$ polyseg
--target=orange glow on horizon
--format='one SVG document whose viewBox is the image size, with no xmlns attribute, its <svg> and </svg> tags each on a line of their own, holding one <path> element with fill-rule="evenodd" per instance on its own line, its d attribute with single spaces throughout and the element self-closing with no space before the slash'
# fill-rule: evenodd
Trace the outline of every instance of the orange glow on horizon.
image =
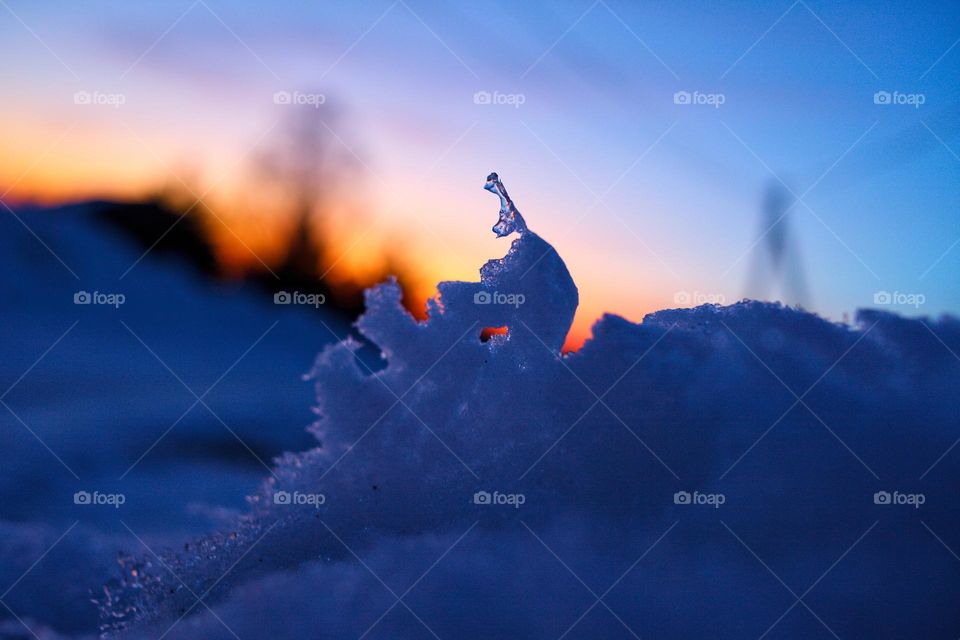
<svg viewBox="0 0 960 640">
<path fill-rule="evenodd" d="M 417 320 L 425 320 L 427 301 L 437 295 L 436 283 L 446 280 L 462 279 L 472 281 L 479 280 L 477 269 L 450 261 L 444 255 L 410 247 L 385 253 L 382 238 L 365 236 L 365 229 L 349 231 L 342 225 L 333 224 L 323 235 L 338 238 L 336 246 L 330 247 L 332 258 L 321 269 L 334 289 L 355 286 L 366 288 L 380 283 L 386 274 L 402 266 L 405 304 Z M 245 272 L 273 269 L 281 262 L 293 227 L 287 216 L 262 209 L 254 213 L 244 214 L 218 203 L 214 209 L 223 222 L 207 214 L 205 222 L 219 260 L 228 276 L 241 277 Z M 10 203 L 31 202 L 52 206 L 65 204 L 82 199 L 142 199 L 144 190 L 137 186 L 114 183 L 111 190 L 98 191 L 90 185 L 82 189 L 70 187 L 68 180 L 48 183 L 43 176 L 23 180 L 5 197 Z M 592 335 L 592 327 L 608 309 L 594 296 L 586 297 L 587 288 L 597 293 L 606 287 L 601 283 L 589 283 L 580 280 L 582 300 L 563 347 L 563 353 L 578 351 Z M 645 314 L 659 308 L 652 299 L 634 303 L 628 318 L 637 321 Z M 406 252 L 412 252 L 419 257 L 414 269 L 403 263 Z M 0 173 L 1 181 L 10 173 Z"/>
<path fill-rule="evenodd" d="M 379 283 L 389 272 L 401 275 L 407 306 L 420 321 L 426 317 L 425 302 L 436 294 L 436 283 L 446 280 L 479 281 L 479 267 L 487 258 L 502 256 L 507 246 L 487 238 L 462 238 L 461 224 L 445 212 L 451 210 L 470 211 L 480 200 L 446 193 L 444 211 L 406 212 L 395 203 L 417 202 L 417 193 L 407 193 L 402 180 L 381 200 L 365 185 L 352 186 L 350 192 L 358 194 L 356 201 L 329 202 L 316 232 L 327 250 L 321 270 L 333 288 L 365 288 Z M 141 144 L 116 131 L 109 135 L 95 127 L 60 131 L 60 123 L 42 124 L 28 118 L 25 125 L 0 142 L 0 193 L 7 189 L 6 202 L 53 206 L 93 199 L 136 201 L 174 189 L 178 206 L 189 207 L 205 189 L 191 180 L 189 188 L 172 175 L 169 168 Z M 215 187 L 196 209 L 225 273 L 230 277 L 275 268 L 283 261 L 294 225 L 282 195 L 244 179 L 242 167 L 237 167 L 221 181 L 203 181 Z M 563 348 L 564 352 L 577 351 L 591 335 L 592 325 L 607 311 L 616 311 L 636 320 L 658 307 L 651 295 L 611 310 L 608 301 L 622 299 L 602 274 L 590 270 L 581 274 L 567 261 L 581 292 L 580 306 Z M 440 191 L 453 188 L 440 183 Z M 422 218 L 411 223 L 409 215 Z"/>
<path fill-rule="evenodd" d="M 562 352 L 564 353 L 577 352 L 591 335 L 589 328 L 585 329 L 578 327 L 576 321 L 568 334 L 563 346 Z"/>
</svg>

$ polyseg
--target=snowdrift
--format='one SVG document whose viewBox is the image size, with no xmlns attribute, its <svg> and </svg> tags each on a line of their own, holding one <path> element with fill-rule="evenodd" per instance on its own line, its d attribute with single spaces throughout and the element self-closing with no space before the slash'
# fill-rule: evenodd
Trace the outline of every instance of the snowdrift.
<svg viewBox="0 0 960 640">
<path fill-rule="evenodd" d="M 838 325 L 798 309 L 757 302 L 660 311 L 635 324 L 609 314 L 596 323 L 591 340 L 575 355 L 559 355 L 577 303 L 577 289 L 557 252 L 527 227 L 494 173 L 486 186 L 502 197 L 498 234 L 518 233 L 505 257 L 485 264 L 479 282 L 444 282 L 425 322 L 419 324 L 402 308 L 397 283 L 388 282 L 367 292 L 367 311 L 356 325 L 363 339 L 380 350 L 387 365 L 374 373 L 356 358 L 360 342 L 349 339 L 322 349 L 312 373 L 317 395 L 316 447 L 282 456 L 233 528 L 166 549 L 124 558 L 100 601 L 106 632 L 123 638 L 351 638 L 872 637 L 951 637 L 956 634 L 960 536 L 955 493 L 960 474 L 955 448 L 960 431 L 955 395 L 960 386 L 960 328 L 954 318 L 908 320 L 886 313 L 860 312 L 855 326 Z M 482 328 L 506 326 L 507 334 L 480 341 Z"/>
<path fill-rule="evenodd" d="M 316 391 L 315 447 L 279 457 L 242 514 L 215 534 L 189 538 L 168 533 L 151 539 L 149 549 L 127 543 L 117 573 L 90 560 L 117 541 L 68 535 L 57 549 L 57 567 L 71 557 L 80 569 L 69 576 L 46 567 L 36 585 L 48 588 L 43 605 L 20 598 L 12 608 L 53 629 L 65 630 L 83 583 L 95 590 L 105 635 L 123 638 L 524 638 L 955 637 L 960 620 L 954 605 L 960 590 L 960 529 L 954 493 L 960 477 L 956 393 L 960 385 L 960 328 L 953 318 L 907 320 L 888 313 L 861 312 L 854 327 L 832 323 L 802 310 L 758 302 L 659 311 L 636 324 L 610 314 L 597 321 L 591 339 L 574 355 L 559 354 L 577 304 L 577 288 L 556 250 L 529 229 L 494 173 L 486 186 L 502 199 L 497 235 L 517 234 L 504 258 L 486 263 L 479 282 L 442 282 L 424 323 L 404 311 L 395 281 L 368 291 L 366 312 L 356 324 L 361 340 L 381 351 L 386 365 L 374 372 L 357 355 L 362 342 L 350 339 L 323 347 L 311 372 Z M 10 552 L 31 561 L 45 545 Z M 487 327 L 506 327 L 506 334 L 480 340 Z"/>
</svg>

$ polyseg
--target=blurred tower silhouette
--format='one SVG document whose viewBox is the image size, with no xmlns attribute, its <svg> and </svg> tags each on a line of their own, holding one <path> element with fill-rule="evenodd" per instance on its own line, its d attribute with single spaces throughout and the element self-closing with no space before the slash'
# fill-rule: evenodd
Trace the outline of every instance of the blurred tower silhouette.
<svg viewBox="0 0 960 640">
<path fill-rule="evenodd" d="M 780 182 L 774 181 L 767 185 L 762 201 L 761 222 L 759 246 L 755 247 L 753 265 L 748 276 L 747 297 L 759 299 L 776 297 L 778 290 L 782 301 L 787 304 L 807 306 L 809 301 L 798 241 L 791 231 L 790 220 L 795 201 L 793 196 Z"/>
</svg>

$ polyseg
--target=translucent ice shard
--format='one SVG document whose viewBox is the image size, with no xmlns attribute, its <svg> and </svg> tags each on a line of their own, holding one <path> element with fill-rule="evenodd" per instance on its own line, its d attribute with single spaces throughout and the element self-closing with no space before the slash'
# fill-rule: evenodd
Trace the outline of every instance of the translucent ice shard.
<svg viewBox="0 0 960 640">
<path fill-rule="evenodd" d="M 501 201 L 501 208 L 499 214 L 499 221 L 492 229 L 498 237 L 503 237 L 517 231 L 521 234 L 527 230 L 525 222 L 521 214 L 515 207 L 497 173 L 493 172 L 487 176 L 487 180 L 484 188 L 498 195 Z"/>
<path fill-rule="evenodd" d="M 491 173 L 484 188 L 500 196 L 500 220 L 493 229 L 501 238 L 515 231 L 519 233 L 504 258 L 490 260 L 480 269 L 480 282 L 448 281 L 438 283 L 439 299 L 428 302 L 428 322 L 419 326 L 400 304 L 400 289 L 393 280 L 367 291 L 366 300 L 367 310 L 357 322 L 363 334 L 378 345 L 386 356 L 399 355 L 403 361 L 417 361 L 436 351 L 437 358 L 456 337 L 475 324 L 477 341 L 483 328 L 507 326 L 507 337 L 491 340 L 491 344 L 523 344 L 525 348 L 543 350 L 544 346 L 559 355 L 571 325 L 579 300 L 578 290 L 563 260 L 552 246 L 528 228 L 496 173 Z"/>
</svg>

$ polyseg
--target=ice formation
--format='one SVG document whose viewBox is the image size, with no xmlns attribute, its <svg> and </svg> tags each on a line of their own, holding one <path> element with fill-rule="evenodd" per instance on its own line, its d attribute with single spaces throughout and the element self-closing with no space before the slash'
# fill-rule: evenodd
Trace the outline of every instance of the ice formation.
<svg viewBox="0 0 960 640">
<path fill-rule="evenodd" d="M 523 232 L 527 231 L 524 219 L 509 196 L 497 173 L 489 174 L 484 188 L 500 197 L 501 205 L 498 222 L 492 229 L 498 238 L 509 235 L 515 231 Z"/>
<path fill-rule="evenodd" d="M 949 452 L 959 429 L 954 398 L 960 379 L 960 328 L 955 320 L 906 320 L 887 313 L 863 312 L 853 328 L 774 304 L 752 302 L 657 312 L 638 325 L 609 314 L 596 323 L 592 339 L 575 355 L 559 354 L 578 302 L 576 287 L 557 252 L 528 228 L 495 173 L 486 186 L 502 199 L 497 235 L 518 234 L 504 258 L 483 265 L 480 282 L 443 282 L 422 324 L 402 309 L 398 284 L 390 281 L 367 292 L 367 310 L 357 324 L 360 336 L 381 350 L 387 365 L 374 373 L 355 356 L 361 343 L 347 339 L 320 352 L 312 374 L 318 395 L 315 449 L 283 455 L 235 528 L 153 557 L 123 558 L 121 578 L 107 586 L 102 604 L 107 631 L 130 638 L 331 637 L 631 637 L 757 637 L 774 627 L 782 637 L 911 635 L 929 637 L 956 632 L 955 590 L 960 567 L 929 529 L 953 547 L 960 544 L 960 520 L 954 507 L 960 460 Z M 880 491 L 925 494 L 923 511 L 874 501 Z M 507 325 L 508 334 L 480 341 L 480 330 Z M 724 496 L 721 505 L 686 500 L 683 495 Z"/>
</svg>

